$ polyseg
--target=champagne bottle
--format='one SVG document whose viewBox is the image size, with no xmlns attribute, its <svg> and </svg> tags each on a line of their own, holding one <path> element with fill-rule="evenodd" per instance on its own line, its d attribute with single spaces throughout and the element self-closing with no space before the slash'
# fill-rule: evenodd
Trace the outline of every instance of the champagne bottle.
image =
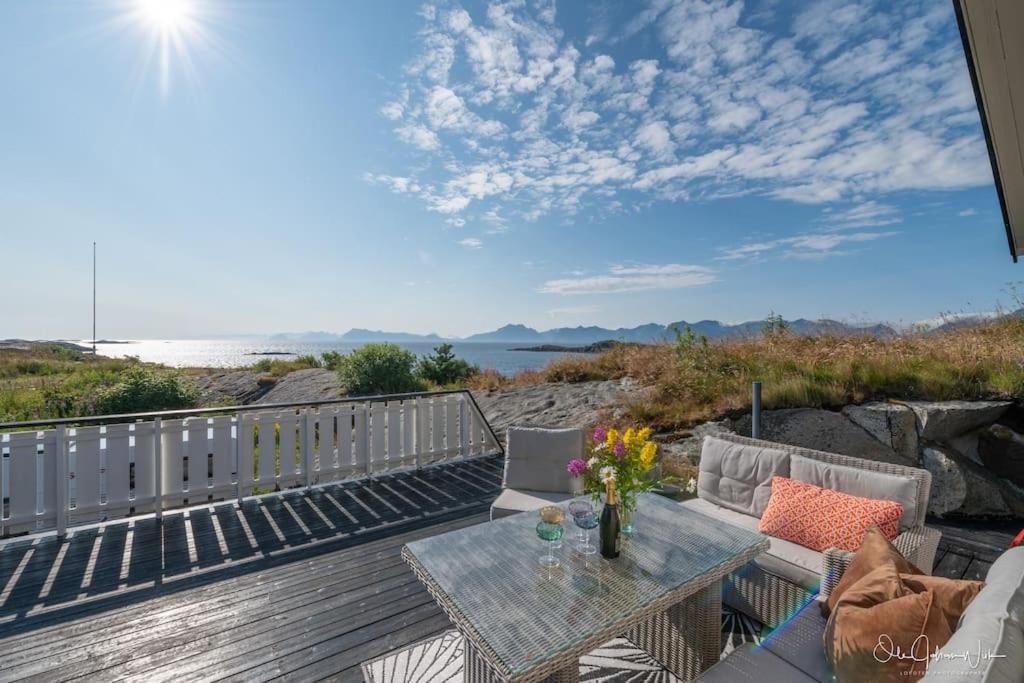
<svg viewBox="0 0 1024 683">
<path fill-rule="evenodd" d="M 610 480 L 606 484 L 606 502 L 603 508 L 600 520 L 600 553 L 606 558 L 613 559 L 619 557 L 620 547 L 620 521 L 614 481 Z"/>
</svg>

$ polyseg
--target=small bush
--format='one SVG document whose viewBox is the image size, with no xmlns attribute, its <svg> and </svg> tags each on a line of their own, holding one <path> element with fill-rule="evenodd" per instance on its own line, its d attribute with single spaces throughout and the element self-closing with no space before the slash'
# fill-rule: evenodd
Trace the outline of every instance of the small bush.
<svg viewBox="0 0 1024 683">
<path fill-rule="evenodd" d="M 256 372 L 271 376 L 275 378 L 280 378 L 294 371 L 312 368 L 319 368 L 324 366 L 319 359 L 312 355 L 300 355 L 293 359 L 282 359 L 262 358 L 249 367 Z"/>
<path fill-rule="evenodd" d="M 337 372 L 342 385 L 349 395 L 366 395 L 409 392 L 422 390 L 425 384 L 413 373 L 417 360 L 415 355 L 393 343 L 376 343 L 366 345 L 348 354 L 342 355 L 337 365 Z"/>
<path fill-rule="evenodd" d="M 437 385 L 442 386 L 465 383 L 474 375 L 479 373 L 479 368 L 454 355 L 451 344 L 444 343 L 434 348 L 434 354 L 422 358 L 419 362 L 416 373 L 422 378 Z"/>
<path fill-rule="evenodd" d="M 194 406 L 197 399 L 196 393 L 175 373 L 158 371 L 142 367 L 132 367 L 123 372 L 117 383 L 101 391 L 95 400 L 94 409 L 98 414 L 115 414 L 186 408 Z"/>
<path fill-rule="evenodd" d="M 343 356 L 340 352 L 334 351 L 326 351 L 321 356 L 321 361 L 322 367 L 331 370 L 337 370 Z"/>
</svg>

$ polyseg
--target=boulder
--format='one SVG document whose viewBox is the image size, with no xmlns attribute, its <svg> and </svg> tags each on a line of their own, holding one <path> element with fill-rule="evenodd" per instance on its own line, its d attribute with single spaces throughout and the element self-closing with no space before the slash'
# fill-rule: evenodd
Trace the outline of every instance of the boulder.
<svg viewBox="0 0 1024 683">
<path fill-rule="evenodd" d="M 671 462 L 693 465 L 699 464 L 702 445 L 705 436 L 723 433 L 734 433 L 727 421 L 702 423 L 693 428 L 690 436 L 679 440 L 659 444 L 659 452 L 663 458 Z"/>
<path fill-rule="evenodd" d="M 938 516 L 975 517 L 1024 517 L 1024 489 L 998 477 L 969 459 L 947 448 L 929 447 L 924 449 L 922 456 L 926 468 L 934 474 L 928 511 Z M 958 499 L 961 487 L 964 491 L 963 500 L 959 508 L 947 509 Z"/>
<path fill-rule="evenodd" d="M 983 464 L 979 454 L 979 438 L 982 430 L 975 430 L 947 440 L 946 444 L 959 453 L 979 465 Z"/>
<path fill-rule="evenodd" d="M 874 402 L 861 405 L 851 405 L 844 408 L 842 414 L 883 444 L 887 446 L 909 462 L 918 460 L 918 439 L 915 413 L 909 408 L 902 405 L 883 402 Z"/>
<path fill-rule="evenodd" d="M 915 412 L 917 420 L 917 430 L 920 438 L 932 441 L 944 441 L 993 423 L 1009 409 L 1012 403 L 1003 401 L 960 401 L 926 402 L 914 401 L 905 403 Z"/>
<path fill-rule="evenodd" d="M 961 469 L 952 458 L 941 450 L 934 448 L 924 448 L 921 457 L 923 466 L 932 474 L 932 478 L 928 509 L 929 514 L 942 517 L 961 508 L 967 496 L 967 483 Z"/>
<path fill-rule="evenodd" d="M 981 431 L 978 444 L 978 452 L 981 461 L 987 469 L 997 476 L 1008 480 L 1019 486 L 1024 486 L 1024 437 L 1006 426 L 995 424 Z"/>
<path fill-rule="evenodd" d="M 917 456 L 912 459 L 899 454 L 892 448 L 873 437 L 864 429 L 840 413 L 825 410 L 808 408 L 765 411 L 762 415 L 762 439 L 835 453 L 896 464 L 916 466 Z M 733 423 L 734 430 L 740 434 L 750 436 L 750 416 L 744 416 Z"/>
<path fill-rule="evenodd" d="M 504 439 L 507 426 L 567 427 L 592 427 L 602 422 L 616 422 L 622 419 L 625 408 L 646 390 L 629 378 L 619 380 L 594 381 L 574 383 L 548 383 L 535 385 L 472 391 L 486 418 L 500 439 Z"/>
</svg>

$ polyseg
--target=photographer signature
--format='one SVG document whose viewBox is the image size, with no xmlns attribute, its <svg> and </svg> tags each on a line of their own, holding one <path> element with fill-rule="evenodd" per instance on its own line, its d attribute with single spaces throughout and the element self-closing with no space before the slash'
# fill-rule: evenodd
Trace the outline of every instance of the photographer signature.
<svg viewBox="0 0 1024 683">
<path fill-rule="evenodd" d="M 983 650 L 979 639 L 977 648 L 974 652 L 967 650 L 960 652 L 939 652 L 937 647 L 934 652 L 930 651 L 928 637 L 923 634 L 914 640 L 908 652 L 903 652 L 901 648 L 893 643 L 892 638 L 886 634 L 881 634 L 873 652 L 874 659 L 882 664 L 894 660 L 908 660 L 919 662 L 941 660 L 964 660 L 971 669 L 976 669 L 984 659 L 1006 658 L 1006 654 L 996 654 L 990 648 Z"/>
</svg>

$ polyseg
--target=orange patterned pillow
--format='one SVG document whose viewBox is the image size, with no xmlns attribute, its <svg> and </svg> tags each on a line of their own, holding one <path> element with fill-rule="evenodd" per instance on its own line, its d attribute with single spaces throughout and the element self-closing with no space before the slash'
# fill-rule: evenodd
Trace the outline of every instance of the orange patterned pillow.
<svg viewBox="0 0 1024 683">
<path fill-rule="evenodd" d="M 895 502 L 863 498 L 823 488 L 784 477 L 775 476 L 772 480 L 771 494 L 766 510 L 760 521 L 759 530 L 763 533 L 819 551 L 835 548 L 851 551 L 858 550 L 867 528 L 876 525 L 890 542 L 898 535 L 900 522 L 903 512 L 902 505 Z"/>
</svg>

